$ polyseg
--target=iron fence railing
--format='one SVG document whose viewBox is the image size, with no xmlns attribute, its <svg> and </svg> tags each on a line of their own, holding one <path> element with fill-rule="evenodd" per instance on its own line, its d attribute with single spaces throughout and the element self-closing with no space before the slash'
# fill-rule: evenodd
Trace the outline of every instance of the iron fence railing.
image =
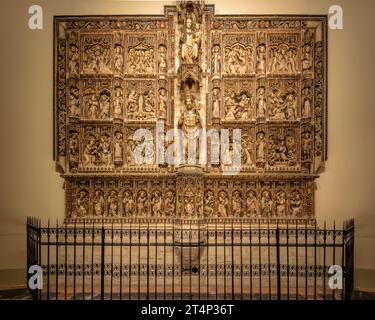
<svg viewBox="0 0 375 320">
<path fill-rule="evenodd" d="M 324 299 L 349 299 L 353 290 L 354 232 L 354 220 L 346 221 L 341 229 L 323 226 L 294 224 L 272 225 L 256 223 L 240 223 L 235 221 L 207 223 L 203 220 L 166 222 L 138 221 L 117 224 L 92 222 L 93 223 L 54 225 L 42 226 L 39 219 L 27 218 L 27 270 L 33 265 L 40 266 L 43 271 L 43 288 L 31 290 L 34 299 L 50 300 L 55 299 L 182 299 L 250 299 L 311 300 Z"/>
</svg>

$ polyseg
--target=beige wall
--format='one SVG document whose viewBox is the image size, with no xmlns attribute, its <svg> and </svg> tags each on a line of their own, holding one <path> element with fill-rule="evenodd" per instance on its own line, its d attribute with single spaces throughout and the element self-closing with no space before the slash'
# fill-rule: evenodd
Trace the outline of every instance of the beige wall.
<svg viewBox="0 0 375 320">
<path fill-rule="evenodd" d="M 68 1 L 50 0 L 1 0 L 0 30 L 2 42 L 0 49 L 0 139 L 1 146 L 0 171 L 0 269 L 19 269 L 25 267 L 25 220 L 27 215 L 63 220 L 64 205 L 62 180 L 55 171 L 52 157 L 53 131 L 53 15 L 118 14 L 155 14 L 163 12 L 162 5 L 173 3 L 156 1 L 133 3 L 125 1 L 73 0 Z M 318 220 L 336 221 L 340 224 L 345 218 L 356 217 L 356 267 L 360 269 L 373 269 L 366 277 L 359 277 L 360 286 L 366 288 L 375 286 L 369 277 L 375 274 L 375 198 L 372 193 L 375 189 L 375 171 L 373 161 L 375 154 L 375 106 L 372 100 L 375 89 L 373 84 L 375 48 L 375 30 L 374 25 L 375 1 L 331 0 L 231 0 L 215 1 L 217 14 L 327 14 L 330 5 L 341 4 L 344 10 L 344 30 L 329 31 L 329 132 L 328 160 L 325 171 L 317 182 L 316 213 Z M 41 4 L 44 10 L 44 30 L 31 32 L 27 27 L 28 7 L 33 4 Z"/>
</svg>

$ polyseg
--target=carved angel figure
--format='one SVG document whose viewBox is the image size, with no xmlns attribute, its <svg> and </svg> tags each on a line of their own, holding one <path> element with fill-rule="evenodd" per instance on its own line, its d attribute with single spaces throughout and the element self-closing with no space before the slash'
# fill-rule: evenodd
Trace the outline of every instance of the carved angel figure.
<svg viewBox="0 0 375 320">
<path fill-rule="evenodd" d="M 114 117 L 116 118 L 120 118 L 122 117 L 123 95 L 123 91 L 121 87 L 116 87 L 114 91 Z"/>
<path fill-rule="evenodd" d="M 311 139 L 311 135 L 309 132 L 305 132 L 302 137 L 302 160 L 309 160 L 311 156 L 311 147 L 312 143 Z"/>
<path fill-rule="evenodd" d="M 159 72 L 162 73 L 166 73 L 167 71 L 167 59 L 166 55 L 167 51 L 165 46 L 164 45 L 160 45 L 158 49 L 158 60 Z"/>
<path fill-rule="evenodd" d="M 166 118 L 167 114 L 167 101 L 168 101 L 167 97 L 167 93 L 165 88 L 160 88 L 159 91 L 159 96 L 158 100 L 159 108 L 159 118 Z"/>
<path fill-rule="evenodd" d="M 93 202 L 94 208 L 94 215 L 98 216 L 102 216 L 104 213 L 104 205 L 105 199 L 104 201 L 103 192 L 100 190 L 96 190 L 94 194 Z"/>
<path fill-rule="evenodd" d="M 122 52 L 123 52 L 122 48 L 120 45 L 116 45 L 115 47 L 114 54 L 114 66 L 115 72 L 120 73 L 122 72 L 123 68 L 123 62 L 124 64 L 123 56 Z"/>
<path fill-rule="evenodd" d="M 276 193 L 276 202 L 275 200 L 276 207 L 276 213 L 277 217 L 281 217 L 286 216 L 286 196 L 284 191 L 281 190 Z"/>
<path fill-rule="evenodd" d="M 70 162 L 74 162 L 74 163 L 78 162 L 78 158 L 79 154 L 78 155 L 79 150 L 78 139 L 78 133 L 74 131 L 74 132 L 71 133 L 69 141 L 69 148 Z"/>
<path fill-rule="evenodd" d="M 312 56 L 311 45 L 309 44 L 307 44 L 303 46 L 302 51 L 302 70 L 305 72 L 311 71 L 312 69 L 313 64 L 312 61 Z"/>
<path fill-rule="evenodd" d="M 79 91 L 77 87 L 73 86 L 70 87 L 69 104 L 69 108 L 70 116 L 77 117 L 79 117 L 80 113 L 79 100 Z"/>
<path fill-rule="evenodd" d="M 117 194 L 115 190 L 111 190 L 108 197 L 108 215 L 113 217 L 118 215 L 118 199 Z"/>
<path fill-rule="evenodd" d="M 290 201 L 291 215 L 294 217 L 301 217 L 302 215 L 302 202 L 301 195 L 299 191 L 296 190 L 292 192 Z"/>
<path fill-rule="evenodd" d="M 164 211 L 166 216 L 174 216 L 175 212 L 175 197 L 173 191 L 171 191 L 169 190 L 166 195 L 164 201 Z"/>
<path fill-rule="evenodd" d="M 166 216 L 174 216 L 175 214 L 175 197 L 173 192 L 169 190 L 166 194 L 166 196 L 164 202 L 164 209 Z"/>
<path fill-rule="evenodd" d="M 247 216 L 250 217 L 254 217 L 258 216 L 259 212 L 259 205 L 254 191 L 249 191 L 247 194 L 246 202 L 247 208 Z"/>
<path fill-rule="evenodd" d="M 267 217 L 272 215 L 273 203 L 273 201 L 270 193 L 268 190 L 264 190 L 262 193 L 261 204 L 261 206 L 260 204 L 262 216 Z"/>
<path fill-rule="evenodd" d="M 220 191 L 218 195 L 218 217 L 227 217 L 228 210 L 228 206 L 229 202 L 228 197 L 225 191 Z"/>
<path fill-rule="evenodd" d="M 74 44 L 70 44 L 69 51 L 69 73 L 78 75 L 79 73 L 79 52 L 78 47 Z"/>
<path fill-rule="evenodd" d="M 233 216 L 237 217 L 241 216 L 242 212 L 242 196 L 240 191 L 236 190 L 233 192 L 232 203 L 232 212 Z"/>
<path fill-rule="evenodd" d="M 213 215 L 214 211 L 214 203 L 215 201 L 213 192 L 210 190 L 208 190 L 205 195 L 204 204 L 204 212 L 205 216 L 209 217 Z"/>
<path fill-rule="evenodd" d="M 133 216 L 135 212 L 135 203 L 131 192 L 127 190 L 124 194 L 123 205 L 124 215 L 127 217 Z"/>
<path fill-rule="evenodd" d="M 221 61 L 220 46 L 218 45 L 214 45 L 212 49 L 211 67 L 212 73 L 213 73 L 215 74 L 220 73 L 221 67 Z"/>
<path fill-rule="evenodd" d="M 137 202 L 137 210 L 138 216 L 144 216 L 146 215 L 148 211 L 147 204 L 147 195 L 146 191 L 142 190 L 138 193 Z"/>
<path fill-rule="evenodd" d="M 265 62 L 266 54 L 266 50 L 264 45 L 262 44 L 257 47 L 257 73 L 261 74 L 265 73 L 266 66 Z"/>
<path fill-rule="evenodd" d="M 157 190 L 153 193 L 151 202 L 152 206 L 152 215 L 157 217 L 161 216 L 162 203 L 162 199 L 160 191 Z"/>
<path fill-rule="evenodd" d="M 79 217 L 85 216 L 88 214 L 89 206 L 89 200 L 87 191 L 83 190 L 82 190 L 78 192 L 78 193 L 76 201 L 76 215 Z"/>
<path fill-rule="evenodd" d="M 257 161 L 264 162 L 265 160 L 266 145 L 264 132 L 259 132 L 257 136 L 256 149 L 256 151 Z"/>
<path fill-rule="evenodd" d="M 266 116 L 266 105 L 265 92 L 265 88 L 263 87 L 259 87 L 257 90 L 257 103 L 256 107 L 257 113 L 257 118 L 265 118 Z"/>
</svg>

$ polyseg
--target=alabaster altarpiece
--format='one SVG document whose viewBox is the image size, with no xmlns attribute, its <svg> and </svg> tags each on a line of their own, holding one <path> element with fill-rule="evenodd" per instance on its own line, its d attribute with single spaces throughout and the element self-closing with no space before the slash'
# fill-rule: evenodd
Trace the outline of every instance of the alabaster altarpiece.
<svg viewBox="0 0 375 320">
<path fill-rule="evenodd" d="M 137 219 L 151 220 L 190 219 L 277 222 L 294 221 L 311 222 L 314 218 L 314 181 L 323 170 L 327 147 L 326 136 L 326 16 L 291 16 L 215 15 L 214 6 L 195 1 L 183 1 L 174 6 L 166 6 L 164 15 L 146 16 L 99 16 L 55 17 L 55 161 L 65 183 L 66 221 L 98 220 L 115 221 Z M 150 144 L 142 152 L 155 162 L 139 163 L 134 159 L 134 150 L 147 141 L 162 143 L 166 149 L 173 141 L 164 137 L 164 133 L 173 128 L 180 129 L 184 133 L 200 129 L 229 129 L 229 156 L 233 153 L 234 129 L 241 129 L 239 173 L 233 165 L 230 158 L 212 162 L 210 154 L 215 147 L 214 138 L 207 138 L 207 163 L 192 165 L 155 161 L 158 156 L 156 143 Z M 148 134 L 138 139 L 134 133 L 140 128 L 147 129 Z M 157 122 L 164 124 L 162 133 L 157 126 Z"/>
</svg>

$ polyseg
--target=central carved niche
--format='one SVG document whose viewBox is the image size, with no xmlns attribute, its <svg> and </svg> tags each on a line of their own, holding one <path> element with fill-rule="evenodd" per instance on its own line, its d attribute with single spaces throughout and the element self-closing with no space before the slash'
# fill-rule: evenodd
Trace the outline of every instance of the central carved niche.
<svg viewBox="0 0 375 320">
<path fill-rule="evenodd" d="M 218 219 L 277 221 L 296 220 L 307 221 L 314 218 L 314 181 L 323 168 L 326 155 L 326 16 L 288 16 L 214 15 L 214 5 L 205 5 L 199 1 L 183 1 L 174 6 L 166 6 L 163 16 L 55 17 L 55 162 L 66 183 L 66 220 L 71 221 L 113 219 L 204 219 L 208 221 Z M 201 162 L 187 154 L 191 145 L 198 150 L 203 146 L 207 162 Z M 195 136 L 203 129 L 217 132 L 217 136 L 207 134 L 207 141 L 203 142 Z M 168 162 L 166 150 L 172 150 L 179 161 Z M 223 145 L 224 129 L 228 129 L 228 138 Z M 169 129 L 181 129 L 180 138 Z M 175 141 L 182 139 L 181 148 L 176 148 Z M 235 134 L 240 129 L 241 137 Z"/>
</svg>

